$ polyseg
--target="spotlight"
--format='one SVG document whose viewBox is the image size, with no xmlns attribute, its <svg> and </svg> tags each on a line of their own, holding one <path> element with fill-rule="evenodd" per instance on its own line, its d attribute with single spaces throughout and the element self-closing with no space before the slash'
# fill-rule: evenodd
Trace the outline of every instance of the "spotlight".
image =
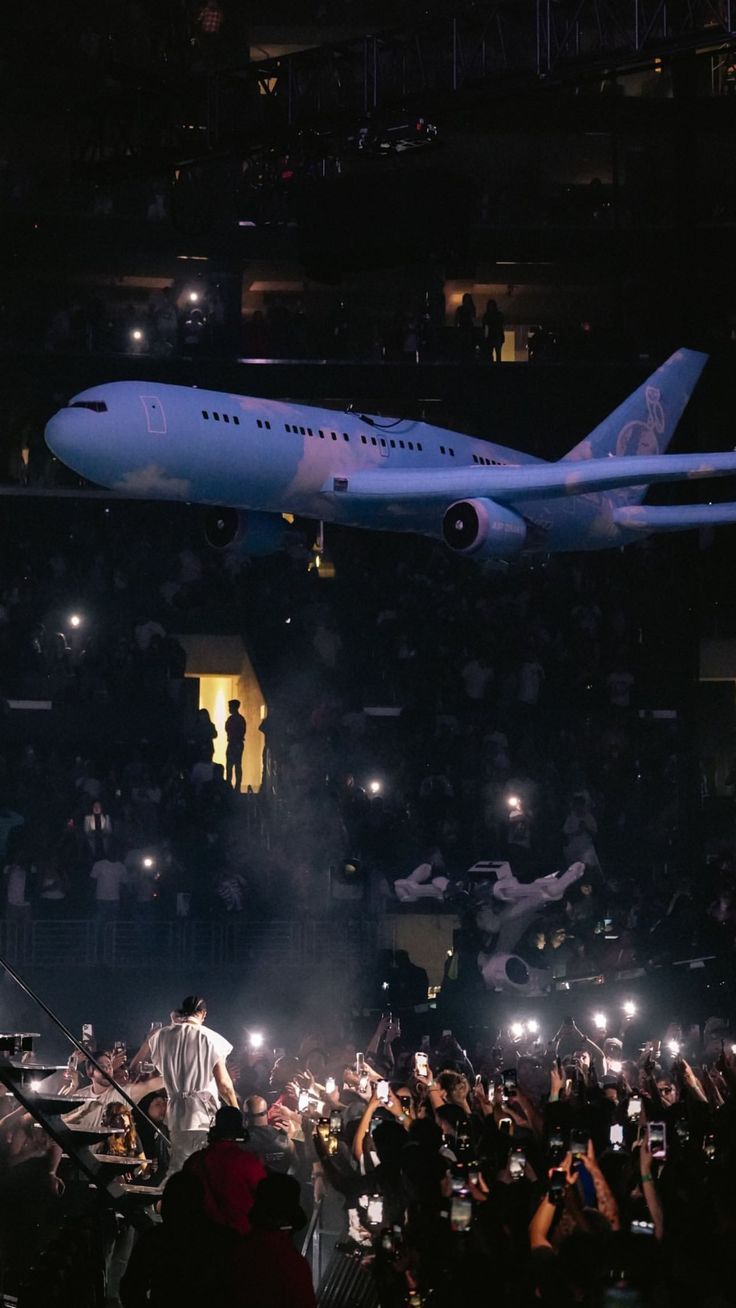
<svg viewBox="0 0 736 1308">
<path fill-rule="evenodd" d="M 382 784 L 380 780 L 376 779 L 371 779 L 368 784 L 368 789 L 371 795 L 377 795 L 381 793 L 382 789 Z"/>
<path fill-rule="evenodd" d="M 607 1020 L 606 1015 L 601 1012 L 598 1012 L 593 1015 L 593 1021 L 594 1025 L 598 1031 L 605 1031 L 607 1026 Z"/>
<path fill-rule="evenodd" d="M 519 797 L 515 795 L 509 795 L 507 798 L 507 804 L 509 809 L 518 811 L 521 807 L 521 801 Z"/>
<path fill-rule="evenodd" d="M 679 1055 L 681 1046 L 679 1042 L 675 1040 L 671 1040 L 667 1042 L 667 1046 L 668 1050 L 673 1057 L 677 1057 Z"/>
<path fill-rule="evenodd" d="M 133 329 L 130 334 L 133 341 L 137 342 L 141 342 L 143 339 L 143 333 L 141 329 Z"/>
<path fill-rule="evenodd" d="M 625 1016 L 630 1019 L 636 1015 L 637 1009 L 636 1004 L 632 1001 L 624 1001 L 623 1010 Z"/>
<path fill-rule="evenodd" d="M 252 1050 L 258 1050 L 262 1048 L 264 1043 L 264 1035 L 260 1032 L 251 1032 L 249 1035 L 249 1045 Z"/>
<path fill-rule="evenodd" d="M 518 1040 L 522 1038 L 524 1034 L 524 1025 L 520 1022 L 515 1022 L 510 1025 L 510 1033 L 513 1039 Z"/>
<path fill-rule="evenodd" d="M 200 297 L 198 291 L 193 290 L 189 292 L 188 297 L 190 303 L 194 304 L 198 303 Z"/>
<path fill-rule="evenodd" d="M 390 983 L 385 980 L 381 983 L 381 987 L 383 991 L 388 991 L 389 989 Z"/>
<path fill-rule="evenodd" d="M 532 1019 L 527 1022 L 526 1027 L 528 1033 L 535 1035 L 539 1032 L 539 1024 L 536 1019 Z"/>
<path fill-rule="evenodd" d="M 80 627 L 82 623 L 82 616 L 76 613 L 72 613 L 69 618 L 69 624 L 74 630 Z"/>
<path fill-rule="evenodd" d="M 142 860 L 142 864 L 145 869 L 150 869 L 154 867 L 154 859 L 150 856 L 144 856 Z"/>
</svg>

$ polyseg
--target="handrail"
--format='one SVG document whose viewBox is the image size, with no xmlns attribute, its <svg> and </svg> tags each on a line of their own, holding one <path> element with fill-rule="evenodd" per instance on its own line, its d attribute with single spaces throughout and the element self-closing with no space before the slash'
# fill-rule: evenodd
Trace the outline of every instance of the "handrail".
<svg viewBox="0 0 736 1308">
<path fill-rule="evenodd" d="M 302 1257 L 307 1257 L 310 1244 L 312 1240 L 321 1215 L 322 1199 L 320 1198 L 315 1202 L 303 1241 L 301 1251 Z"/>
<path fill-rule="evenodd" d="M 132 1109 L 140 1113 L 158 1136 L 168 1141 L 166 1134 L 161 1128 L 127 1093 L 119 1084 L 100 1064 L 95 1057 L 72 1033 L 48 1005 L 41 999 L 4 958 L 0 957 L 0 965 L 30 999 L 48 1016 L 67 1039 L 90 1062 L 122 1097 Z"/>
</svg>

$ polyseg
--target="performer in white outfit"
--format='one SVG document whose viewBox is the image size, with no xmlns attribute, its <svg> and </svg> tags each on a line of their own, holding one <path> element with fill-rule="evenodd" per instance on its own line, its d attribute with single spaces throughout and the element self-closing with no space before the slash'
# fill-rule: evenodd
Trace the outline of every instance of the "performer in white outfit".
<svg viewBox="0 0 736 1308">
<path fill-rule="evenodd" d="M 207 1144 L 209 1131 L 220 1101 L 234 1107 L 238 1106 L 234 1087 L 226 1065 L 232 1046 L 224 1037 L 204 1025 L 206 1006 L 204 999 L 189 995 L 183 1002 L 181 1008 L 172 1014 L 172 1023 L 167 1027 L 151 1032 L 131 1064 L 131 1076 L 142 1062 L 152 1062 L 161 1074 L 168 1097 L 167 1121 L 171 1142 L 171 1159 L 169 1175 L 181 1169 L 187 1157 Z"/>
</svg>

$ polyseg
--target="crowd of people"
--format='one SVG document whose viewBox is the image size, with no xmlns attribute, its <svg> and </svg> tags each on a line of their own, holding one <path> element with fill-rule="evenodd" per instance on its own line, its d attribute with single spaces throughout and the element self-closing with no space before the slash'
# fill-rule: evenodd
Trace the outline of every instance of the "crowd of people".
<svg viewBox="0 0 736 1308">
<path fill-rule="evenodd" d="M 498 926 L 484 931 L 470 868 L 483 859 L 505 860 L 522 883 L 581 862 L 585 875 L 517 943 L 522 959 L 555 978 L 604 972 L 632 963 L 734 949 L 733 841 L 727 830 L 710 840 L 687 714 L 689 678 L 679 634 L 683 612 L 667 587 L 674 546 L 658 543 L 643 552 L 501 570 L 463 565 L 426 541 L 396 543 L 335 536 L 336 577 L 324 581 L 299 540 L 284 554 L 252 562 L 197 548 L 179 510 L 139 505 L 114 518 L 95 506 L 83 530 L 46 544 L 64 507 L 47 507 L 32 536 L 17 532 L 9 514 L 0 564 L 0 661 L 4 697 L 51 699 L 79 735 L 63 746 L 42 732 L 28 741 L 9 731 L 2 749 L 2 846 L 6 915 L 21 923 L 34 916 L 173 917 L 178 912 L 240 914 L 244 920 L 328 913 L 325 874 L 357 884 L 370 911 L 422 911 L 421 899 L 472 924 L 470 950 L 487 949 Z M 260 725 L 266 763 L 261 794 L 237 795 L 213 757 L 213 724 L 196 703 L 196 683 L 184 679 L 186 656 L 175 632 L 217 629 L 224 613 L 233 616 L 265 679 L 268 715 Z M 94 717 L 105 720 L 104 737 L 95 738 Z"/>
<path fill-rule="evenodd" d="M 617 1019 L 564 1017 L 556 1032 L 531 1019 L 500 1029 L 491 1024 L 465 1048 L 453 1032 L 420 1037 L 413 1012 L 384 1011 L 373 1033 L 326 1014 L 322 1029 L 274 1052 L 270 1035 L 252 1028 L 236 1047 L 206 1023 L 206 1002 L 191 994 L 163 1028 L 158 1023 L 136 1052 L 86 1036 L 92 1062 L 74 1052 L 66 1069 L 41 1085 L 75 1101 L 64 1121 L 70 1129 L 103 1130 L 97 1149 L 105 1158 L 113 1149 L 105 1130 L 131 1100 L 130 1124 L 117 1151 L 123 1181 L 146 1201 L 97 1234 L 107 1273 L 107 1300 L 127 1308 L 186 1308 L 217 1292 L 244 1308 L 313 1308 L 317 1284 L 320 1304 L 452 1307 L 465 1297 L 492 1294 L 499 1304 L 602 1307 L 616 1303 L 667 1308 L 696 1301 L 713 1308 L 734 1304 L 732 1253 L 736 1047 L 728 1016 L 689 1026 L 675 1020 L 658 1035 L 651 1016 L 625 1001 Z M 35 1206 L 23 1250 L 79 1211 L 80 1177 L 58 1146 L 6 1097 L 2 1115 L 0 1186 L 4 1237 Z M 310 1269 L 300 1250 L 309 1218 L 324 1238 Z M 18 1260 L 4 1239 L 5 1282 L 12 1286 Z"/>
</svg>

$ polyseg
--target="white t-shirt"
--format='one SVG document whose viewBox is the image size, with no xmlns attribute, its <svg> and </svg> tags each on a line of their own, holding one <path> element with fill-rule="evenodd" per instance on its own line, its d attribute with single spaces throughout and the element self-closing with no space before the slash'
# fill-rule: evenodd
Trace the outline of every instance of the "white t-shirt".
<svg viewBox="0 0 736 1308">
<path fill-rule="evenodd" d="M 9 864 L 5 869 L 5 876 L 7 880 L 7 904 L 14 907 L 27 907 L 29 903 L 26 897 L 26 869 L 17 864 Z"/>
<path fill-rule="evenodd" d="M 225 1038 L 196 1021 L 186 1020 L 153 1032 L 149 1038 L 151 1057 L 162 1077 L 168 1096 L 168 1109 L 167 1120 L 171 1129 L 181 1131 L 209 1130 L 219 1103 L 219 1094 L 213 1072 L 216 1063 L 227 1058 L 233 1047 Z"/>
<path fill-rule="evenodd" d="M 108 902 L 120 902 L 120 887 L 128 881 L 128 874 L 124 864 L 120 862 L 112 862 L 106 859 L 101 859 L 94 864 L 89 876 L 97 882 L 95 896 L 97 901 Z"/>
<path fill-rule="evenodd" d="M 98 1095 L 90 1084 L 82 1089 L 73 1092 L 74 1098 L 81 1097 L 89 1100 L 89 1104 L 83 1105 L 64 1115 L 62 1120 L 68 1125 L 81 1129 L 93 1131 L 97 1130 L 101 1127 L 106 1110 L 109 1105 L 115 1103 L 124 1103 L 123 1097 L 116 1088 L 110 1087 Z"/>
</svg>

